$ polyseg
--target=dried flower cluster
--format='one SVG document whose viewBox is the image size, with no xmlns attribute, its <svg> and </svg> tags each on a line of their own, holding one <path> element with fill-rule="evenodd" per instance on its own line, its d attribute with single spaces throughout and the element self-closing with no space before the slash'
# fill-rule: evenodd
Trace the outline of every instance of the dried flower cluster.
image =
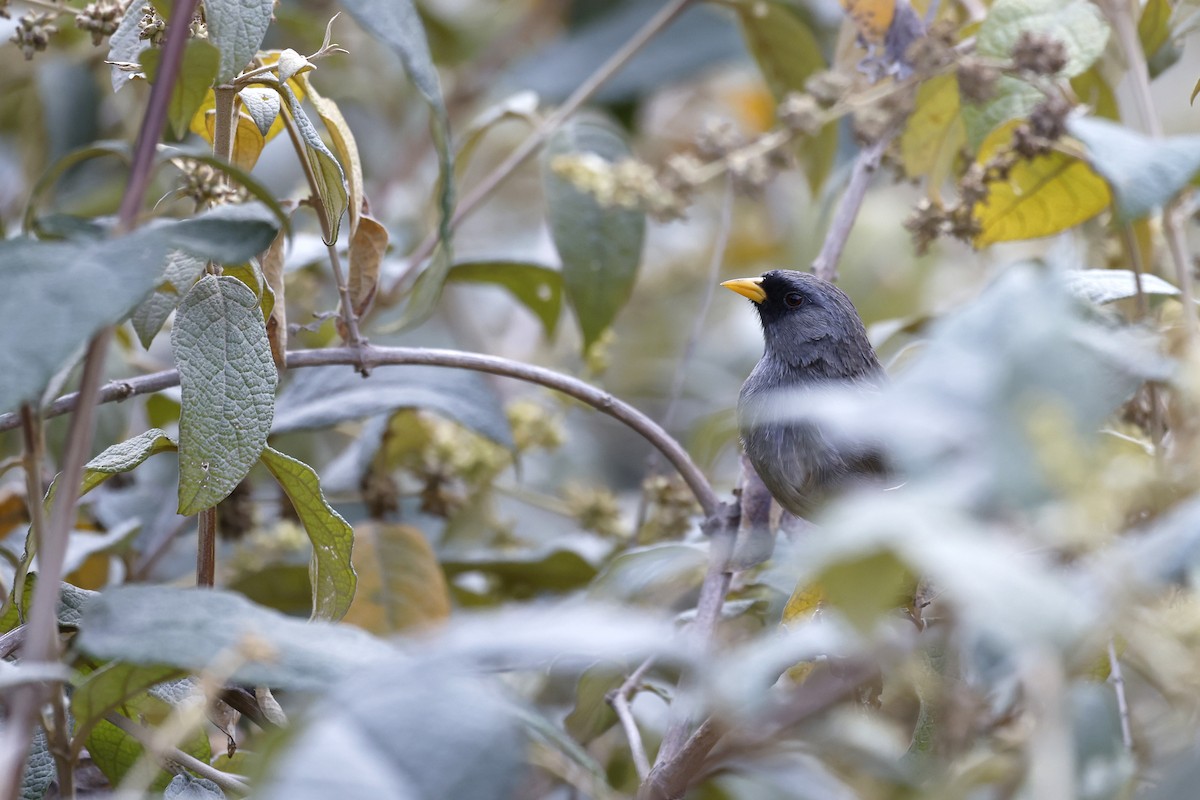
<svg viewBox="0 0 1200 800">
<path fill-rule="evenodd" d="M 19 46 L 22 50 L 26 60 L 31 60 L 36 52 L 45 51 L 48 46 L 50 37 L 58 32 L 58 28 L 54 23 L 58 15 L 48 12 L 30 12 L 18 18 L 18 25 L 10 40 Z"/>
<path fill-rule="evenodd" d="M 679 539 L 690 529 L 700 510 L 694 495 L 679 475 L 650 475 L 644 482 L 642 487 L 648 511 L 645 521 L 638 533 L 638 543 L 646 544 L 659 541 Z"/>
<path fill-rule="evenodd" d="M 117 30 L 124 12 L 123 4 L 118 0 L 95 0 L 82 8 L 75 18 L 76 27 L 82 30 L 91 32 L 93 46 L 99 46 L 105 38 L 109 37 Z"/>
<path fill-rule="evenodd" d="M 180 192 L 184 196 L 192 199 L 199 208 L 207 208 L 221 205 L 245 202 L 249 195 L 241 185 L 229 183 L 221 171 L 205 163 L 181 159 L 174 162 L 181 171 L 183 176 Z"/>
</svg>

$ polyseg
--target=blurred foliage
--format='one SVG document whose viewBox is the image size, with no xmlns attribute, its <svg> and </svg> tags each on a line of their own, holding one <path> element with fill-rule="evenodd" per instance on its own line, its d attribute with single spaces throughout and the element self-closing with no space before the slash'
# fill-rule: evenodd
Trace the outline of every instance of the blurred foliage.
<svg viewBox="0 0 1200 800">
<path fill-rule="evenodd" d="M 64 757 L 102 786 L 176 798 L 236 793 L 146 754 L 124 725 L 139 724 L 267 797 L 534 798 L 657 796 L 640 781 L 631 745 L 655 758 L 674 720 L 712 718 L 722 741 L 692 772 L 688 797 L 710 799 L 1177 798 L 1195 786 L 1200 685 L 1200 343 L 1192 291 L 1199 140 L 1193 131 L 1200 12 L 1193 0 L 960 2 L 731 0 L 690 3 L 617 70 L 602 66 L 664 9 L 661 1 L 206 0 L 191 21 L 137 229 L 114 224 L 152 84 L 176 74 L 163 46 L 173 7 L 164 0 L 0 0 L 0 148 L 0 415 L 72 391 L 83 347 L 96 330 L 117 324 L 104 375 L 119 382 L 178 367 L 183 383 L 103 407 L 65 560 L 57 623 L 67 646 L 59 666 L 23 662 L 5 636 L 0 695 L 52 678 L 70 685 L 65 755 L 38 727 L 19 792 L 25 799 L 62 796 Z M 691 635 L 714 552 L 698 498 L 642 438 L 581 402 L 528 385 L 443 366 L 355 364 L 362 344 L 484 352 L 578 377 L 641 409 L 686 446 L 722 497 L 742 485 L 731 409 L 762 344 L 751 312 L 712 289 L 720 279 L 810 264 L 829 234 L 857 152 L 879 140 L 889 143 L 837 268 L 894 380 L 880 395 L 813 392 L 789 406 L 828 434 L 880 446 L 903 475 L 901 486 L 839 498 L 808 525 L 770 517 L 773 556 L 736 562 L 713 642 Z M 48 498 L 27 498 L 19 430 L 0 431 L 0 634 L 24 625 L 40 570 L 29 512 Z M 194 590 L 196 511 L 218 516 L 217 590 Z M 344 346 L 346 354 L 322 366 L 286 366 L 286 351 Z M 46 424 L 46 476 L 62 463 L 65 426 Z M 213 702 L 222 685 L 249 699 L 245 719 Z M 599 78 L 582 114 L 559 113 L 579 87 Z"/>
</svg>

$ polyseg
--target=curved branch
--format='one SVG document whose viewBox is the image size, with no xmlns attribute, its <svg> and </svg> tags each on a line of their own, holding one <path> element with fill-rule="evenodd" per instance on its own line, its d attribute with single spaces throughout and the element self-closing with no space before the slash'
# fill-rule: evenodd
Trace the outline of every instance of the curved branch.
<svg viewBox="0 0 1200 800">
<path fill-rule="evenodd" d="M 338 365 L 376 367 L 395 365 L 420 365 L 458 368 L 498 375 L 544 386 L 572 397 L 618 420 L 647 440 L 676 468 L 695 496 L 707 516 L 714 517 L 720 505 L 717 495 L 702 472 L 679 443 L 650 418 L 627 403 L 579 379 L 547 369 L 495 356 L 444 349 L 366 346 L 357 348 L 346 347 L 291 351 L 287 353 L 287 367 L 294 368 Z M 179 383 L 179 374 L 175 369 L 112 382 L 101 388 L 99 402 L 107 403 L 172 387 Z M 78 392 L 57 399 L 43 411 L 44 418 L 71 412 L 79 402 Z M 0 431 L 18 427 L 21 421 L 13 414 L 0 415 Z"/>
</svg>

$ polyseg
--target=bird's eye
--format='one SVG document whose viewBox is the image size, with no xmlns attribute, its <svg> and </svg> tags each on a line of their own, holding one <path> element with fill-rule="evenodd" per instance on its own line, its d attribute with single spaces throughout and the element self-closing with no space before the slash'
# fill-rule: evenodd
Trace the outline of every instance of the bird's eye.
<svg viewBox="0 0 1200 800">
<path fill-rule="evenodd" d="M 785 295 L 784 300 L 785 304 L 790 308 L 796 308 L 802 305 L 805 300 L 804 295 L 798 292 L 791 292 Z"/>
</svg>

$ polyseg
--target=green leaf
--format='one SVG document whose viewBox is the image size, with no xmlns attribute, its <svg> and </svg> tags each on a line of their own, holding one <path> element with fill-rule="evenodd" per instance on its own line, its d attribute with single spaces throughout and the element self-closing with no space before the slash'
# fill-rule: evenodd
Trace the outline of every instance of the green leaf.
<svg viewBox="0 0 1200 800">
<path fill-rule="evenodd" d="M 1044 97 L 1040 90 L 1026 82 L 1010 76 L 1003 75 L 997 80 L 993 97 L 983 103 L 962 102 L 961 112 L 967 135 L 968 145 L 973 149 L 978 149 L 989 134 L 1005 122 L 1026 118 Z"/>
<path fill-rule="evenodd" d="M 1089 160 L 1094 169 L 1103 176 L 1113 190 L 1118 219 L 1128 221 L 1146 216 L 1167 203 L 1190 182 L 1200 169 L 1200 135 L 1178 136 L 1152 140 L 1118 124 L 1094 118 L 1078 118 L 1068 121 L 1068 129 L 1071 134 L 1084 142 L 1089 152 Z"/>
<path fill-rule="evenodd" d="M 1104 304 L 1136 296 L 1135 274 L 1132 270 L 1118 269 L 1087 269 L 1067 271 L 1064 275 L 1066 287 L 1072 294 L 1091 303 Z M 1141 286 L 1143 294 L 1156 295 L 1177 296 L 1181 293 L 1178 288 L 1158 276 L 1144 273 L 1141 277 Z"/>
<path fill-rule="evenodd" d="M 272 422 L 277 372 L 269 350 L 263 318 L 255 295 L 236 278 L 210 276 L 203 277 L 181 301 L 172 333 L 172 343 L 180 375 L 182 398 L 179 440 L 180 461 L 179 514 L 188 515 L 213 506 L 229 494 L 257 462 L 265 446 Z"/>
<path fill-rule="evenodd" d="M 269 207 L 259 202 L 233 205 L 220 205 L 197 216 L 164 225 L 151 226 L 147 235 L 159 235 L 167 244 L 201 258 L 227 264 L 237 264 L 256 256 L 267 248 L 274 239 L 281 227 L 278 215 Z"/>
<path fill-rule="evenodd" d="M 1171 24 L 1172 9 L 1169 0 L 1147 0 L 1143 8 L 1138 24 L 1138 38 L 1151 69 L 1150 78 L 1155 77 L 1166 68 L 1178 60 L 1180 54 L 1171 41 Z"/>
<path fill-rule="evenodd" d="M 209 41 L 219 49 L 220 55 L 217 84 L 230 83 L 254 57 L 260 48 L 271 21 L 274 8 L 274 0 L 205 0 L 205 12 L 209 35 Z"/>
<path fill-rule="evenodd" d="M 301 75 L 300 81 L 308 100 L 317 112 L 329 136 L 340 163 L 345 172 L 348 194 L 348 211 L 352 233 L 358 234 L 363 202 L 363 175 L 361 161 L 356 141 L 352 130 L 344 118 L 336 102 L 323 96 L 313 87 L 308 75 Z"/>
<path fill-rule="evenodd" d="M 1024 31 L 1049 36 L 1063 43 L 1068 62 L 1059 75 L 1071 79 L 1087 71 L 1103 53 L 1109 37 L 1109 28 L 1098 8 L 1086 0 L 997 0 L 977 33 L 977 51 L 980 56 L 1006 60 L 1010 58 L 1013 47 Z M 970 146 L 976 149 L 994 129 L 1008 120 L 1026 117 L 1043 98 L 1042 92 L 1031 84 L 1012 76 L 1001 76 L 997 82 L 994 96 L 983 104 L 963 103 L 963 116 Z"/>
<path fill-rule="evenodd" d="M 0 282 L 5 288 L 0 294 L 0 339 L 8 344 L 0 354 L 0 412 L 11 411 L 23 402 L 35 400 L 49 381 L 94 333 L 125 318 L 155 286 L 162 272 L 167 246 L 160 236 L 140 231 L 128 236 L 97 242 L 41 242 L 25 239 L 0 240 Z"/>
<path fill-rule="evenodd" d="M 494 577 L 501 583 L 499 593 L 506 597 L 529 597 L 543 591 L 568 591 L 586 586 L 597 574 L 597 568 L 585 554 L 578 549 L 555 543 L 522 551 L 483 549 L 477 549 L 461 554 L 443 554 L 441 561 L 443 570 L 451 577 L 468 572 L 480 572 Z"/>
<path fill-rule="evenodd" d="M 998 0 L 992 6 L 978 32 L 976 49 L 979 56 L 1000 59 L 1010 59 L 1013 48 L 1023 33 L 1028 32 L 1053 38 L 1061 42 L 1066 49 L 1067 63 L 1058 75 L 1068 78 L 1081 74 L 1095 63 L 1104 52 L 1110 33 L 1109 27 L 1098 7 L 1087 0 Z"/>
<path fill-rule="evenodd" d="M 188 773 L 174 775 L 174 777 L 164 791 L 164 800 L 225 800 L 226 796 L 216 783 L 210 780 L 194 777 Z"/>
<path fill-rule="evenodd" d="M 255 603 L 294 616 L 310 616 L 313 608 L 312 580 L 309 563 L 292 564 L 289 559 L 281 563 L 270 564 L 254 571 L 239 571 L 238 576 L 227 583 L 228 588 L 243 595 Z"/>
<path fill-rule="evenodd" d="M 118 785 L 133 766 L 143 756 L 143 748 L 137 740 L 107 720 L 100 720 L 92 729 L 86 740 L 87 749 L 95 764 L 113 786 Z M 121 714 L 130 718 L 137 724 L 152 724 L 163 721 L 172 709 L 173 704 L 150 694 L 142 693 L 122 703 Z M 175 743 L 181 750 L 206 763 L 211 759 L 212 753 L 206 730 L 198 727 L 184 741 Z M 161 769 L 150 787 L 161 792 L 173 778 L 172 774 Z"/>
<path fill-rule="evenodd" d="M 625 680 L 626 672 L 623 666 L 612 664 L 602 664 L 590 668 L 581 675 L 577 686 L 575 704 L 562 723 L 566 730 L 578 743 L 586 745 L 617 724 L 617 717 L 607 698 L 610 692 L 617 690 Z"/>
<path fill-rule="evenodd" d="M 83 609 L 98 593 L 89 589 L 81 589 L 68 583 L 61 583 L 59 587 L 59 604 L 54 613 L 59 622 L 59 626 L 73 630 L 79 626 L 79 620 L 83 613 Z M 37 581 L 37 575 L 26 576 L 20 595 L 20 607 L 24 615 L 29 616 L 29 604 L 34 598 L 34 585 Z M 17 603 L 9 603 L 4 615 L 0 615 L 0 632 L 10 631 L 19 624 L 20 619 L 17 613 Z M 16 587 L 12 596 L 16 596 Z"/>
<path fill-rule="evenodd" d="M 563 277 L 558 270 L 542 265 L 519 261 L 487 260 L 481 261 L 460 262 L 452 266 L 446 277 L 447 282 L 464 282 L 496 284 L 505 288 L 520 302 L 536 315 L 542 324 L 546 339 L 552 339 L 561 310 Z"/>
<path fill-rule="evenodd" d="M 378 368 L 367 382 L 347 367 L 335 366 L 301 370 L 292 375 L 277 401 L 273 433 L 329 427 L 339 422 L 367 417 L 403 408 L 418 408 L 432 411 L 449 418 L 507 448 L 513 448 L 511 429 L 498 397 L 482 375 L 468 371 L 416 365 Z"/>
<path fill-rule="evenodd" d="M 113 475 L 130 471 L 138 466 L 151 456 L 163 452 L 177 449 L 176 443 L 165 431 L 158 429 L 151 429 L 128 440 L 112 445 L 86 463 L 80 494 L 82 496 Z M 57 489 L 57 477 L 49 488 L 45 501 L 46 506 L 50 506 Z"/>
<path fill-rule="evenodd" d="M 187 135 L 191 119 L 202 103 L 217 74 L 220 53 L 211 43 L 201 39 L 192 39 L 187 42 L 177 79 L 173 87 L 168 108 L 168 120 L 177 139 L 182 139 Z M 139 54 L 139 59 L 144 68 L 148 81 L 153 84 L 157 79 L 162 50 L 150 47 Z"/>
<path fill-rule="evenodd" d="M 1070 83 L 1073 90 L 1081 103 L 1091 107 L 1095 116 L 1119 121 L 1120 116 L 1119 109 L 1112 88 L 1102 73 L 1098 65 L 1094 65 L 1085 72 L 1071 79 Z"/>
<path fill-rule="evenodd" d="M 341 165 L 323 141 L 292 91 L 285 83 L 277 88 L 283 94 L 305 147 L 305 157 L 311 167 L 320 201 L 323 205 L 330 228 L 326 245 L 337 242 L 342 217 L 348 208 L 349 196 L 345 176 Z"/>
<path fill-rule="evenodd" d="M 880 617 L 903 605 L 911 599 L 916 583 L 909 568 L 893 553 L 885 550 L 872 553 L 858 554 L 853 558 L 830 564 L 815 577 L 815 583 L 822 588 L 825 601 L 832 607 L 840 610 L 854 626 L 864 632 L 870 632 Z"/>
<path fill-rule="evenodd" d="M 631 294 L 640 264 L 646 222 L 644 213 L 626 209 L 605 207 L 592 195 L 576 187 L 555 173 L 551 165 L 557 157 L 592 153 L 611 163 L 631 156 L 628 146 L 618 133 L 607 125 L 584 119 L 569 123 L 550 136 L 543 154 L 542 173 L 551 233 L 562 262 L 562 274 L 566 295 L 576 312 L 586 351 L 608 329 Z"/>
<path fill-rule="evenodd" d="M 317 474 L 310 466 L 266 446 L 261 453 L 261 460 L 287 494 L 312 543 L 313 555 L 310 567 L 314 619 L 337 620 L 344 616 L 354 598 L 357 580 L 351 561 L 354 533 L 353 528 L 325 501 Z"/>
<path fill-rule="evenodd" d="M 182 672 L 178 668 L 157 666 L 141 666 L 115 661 L 103 665 L 74 682 L 74 689 L 71 694 L 70 710 L 75 722 L 74 736 L 87 736 L 93 727 L 101 721 L 107 713 L 115 709 L 127 700 L 157 684 L 180 676 Z"/>
<path fill-rule="evenodd" d="M 684 543 L 664 543 L 626 550 L 606 565 L 588 589 L 588 595 L 595 599 L 641 603 L 668 606 L 695 590 L 703 580 L 708 560 L 706 548 Z"/>
<path fill-rule="evenodd" d="M 746 44 L 776 101 L 782 101 L 789 93 L 805 91 L 805 84 L 812 75 L 828 68 L 822 53 L 822 46 L 809 27 L 793 8 L 778 2 L 753 2 L 745 0 L 734 4 Z M 814 193 L 818 191 L 832 167 L 836 153 L 838 136 L 837 125 L 832 123 L 824 126 L 820 132 L 804 141 L 797 149 Z"/>
<path fill-rule="evenodd" d="M 509 120 L 521 120 L 531 128 L 537 124 L 538 95 L 533 91 L 521 90 L 484 109 L 462 130 L 455 136 L 458 143 L 455 159 L 456 178 L 460 180 L 476 149 L 486 135 L 494 126 Z"/>
<path fill-rule="evenodd" d="M 121 160 L 124 165 L 128 165 L 131 157 L 131 149 L 128 143 L 116 141 L 94 143 L 68 153 L 58 159 L 43 172 L 31 189 L 22 220 L 22 230 L 27 236 L 37 230 L 38 222 L 36 216 L 43 194 L 53 187 L 61 176 L 74 167 L 89 160 L 102 157 L 115 157 Z"/>
<path fill-rule="evenodd" d="M 386 332 L 402 331 L 414 327 L 429 318 L 437 308 L 451 264 L 449 251 L 439 243 L 434 251 L 428 264 L 418 277 L 399 320 L 387 327 Z"/>
<path fill-rule="evenodd" d="M 523 796 L 520 787 L 528 769 L 525 763 L 527 743 L 500 686 L 451 668 L 401 662 L 372 668 L 329 687 L 330 691 L 294 729 L 285 748 L 276 755 L 254 788 L 257 800 L 327 800 L 334 785 L 338 794 L 350 798 L 395 798 L 399 800 L 498 800 Z"/>
<path fill-rule="evenodd" d="M 211 589 L 181 589 L 164 586 L 129 585 L 104 591 L 87 607 L 76 642 L 80 651 L 97 658 L 126 661 L 133 664 L 170 666 L 193 673 L 204 671 L 219 653 L 240 653 L 245 657 L 231 677 L 232 682 L 300 690 L 325 691 L 355 670 L 373 662 L 399 662 L 402 656 L 395 648 L 357 628 L 320 621 L 304 621 L 255 605 L 237 593 Z M 247 637 L 259 647 L 246 649 Z"/>
<path fill-rule="evenodd" d="M 279 115 L 281 108 L 281 100 L 278 92 L 272 88 L 258 87 L 248 87 L 239 91 L 239 96 L 246 111 L 255 124 L 261 134 L 265 137 L 274 124 Z"/>
<path fill-rule="evenodd" d="M 177 305 L 181 297 L 185 294 L 204 272 L 206 263 L 205 261 L 180 251 L 168 252 L 166 269 L 163 280 L 151 295 L 137 307 L 131 318 L 131 323 L 143 347 L 149 349 L 153 340 Z"/>
<path fill-rule="evenodd" d="M 251 196 L 269 208 L 278 224 L 277 229 L 291 235 L 290 214 L 285 211 L 273 192 L 246 172 L 235 165 L 215 157 L 212 153 L 201 150 L 160 145 L 159 153 L 166 160 L 185 159 L 207 165 L 230 178 L 249 192 Z"/>
<path fill-rule="evenodd" d="M 42 800 L 57 777 L 57 768 L 54 758 L 49 749 L 45 730 L 39 725 L 34 734 L 24 768 L 20 789 L 20 800 Z"/>
</svg>

